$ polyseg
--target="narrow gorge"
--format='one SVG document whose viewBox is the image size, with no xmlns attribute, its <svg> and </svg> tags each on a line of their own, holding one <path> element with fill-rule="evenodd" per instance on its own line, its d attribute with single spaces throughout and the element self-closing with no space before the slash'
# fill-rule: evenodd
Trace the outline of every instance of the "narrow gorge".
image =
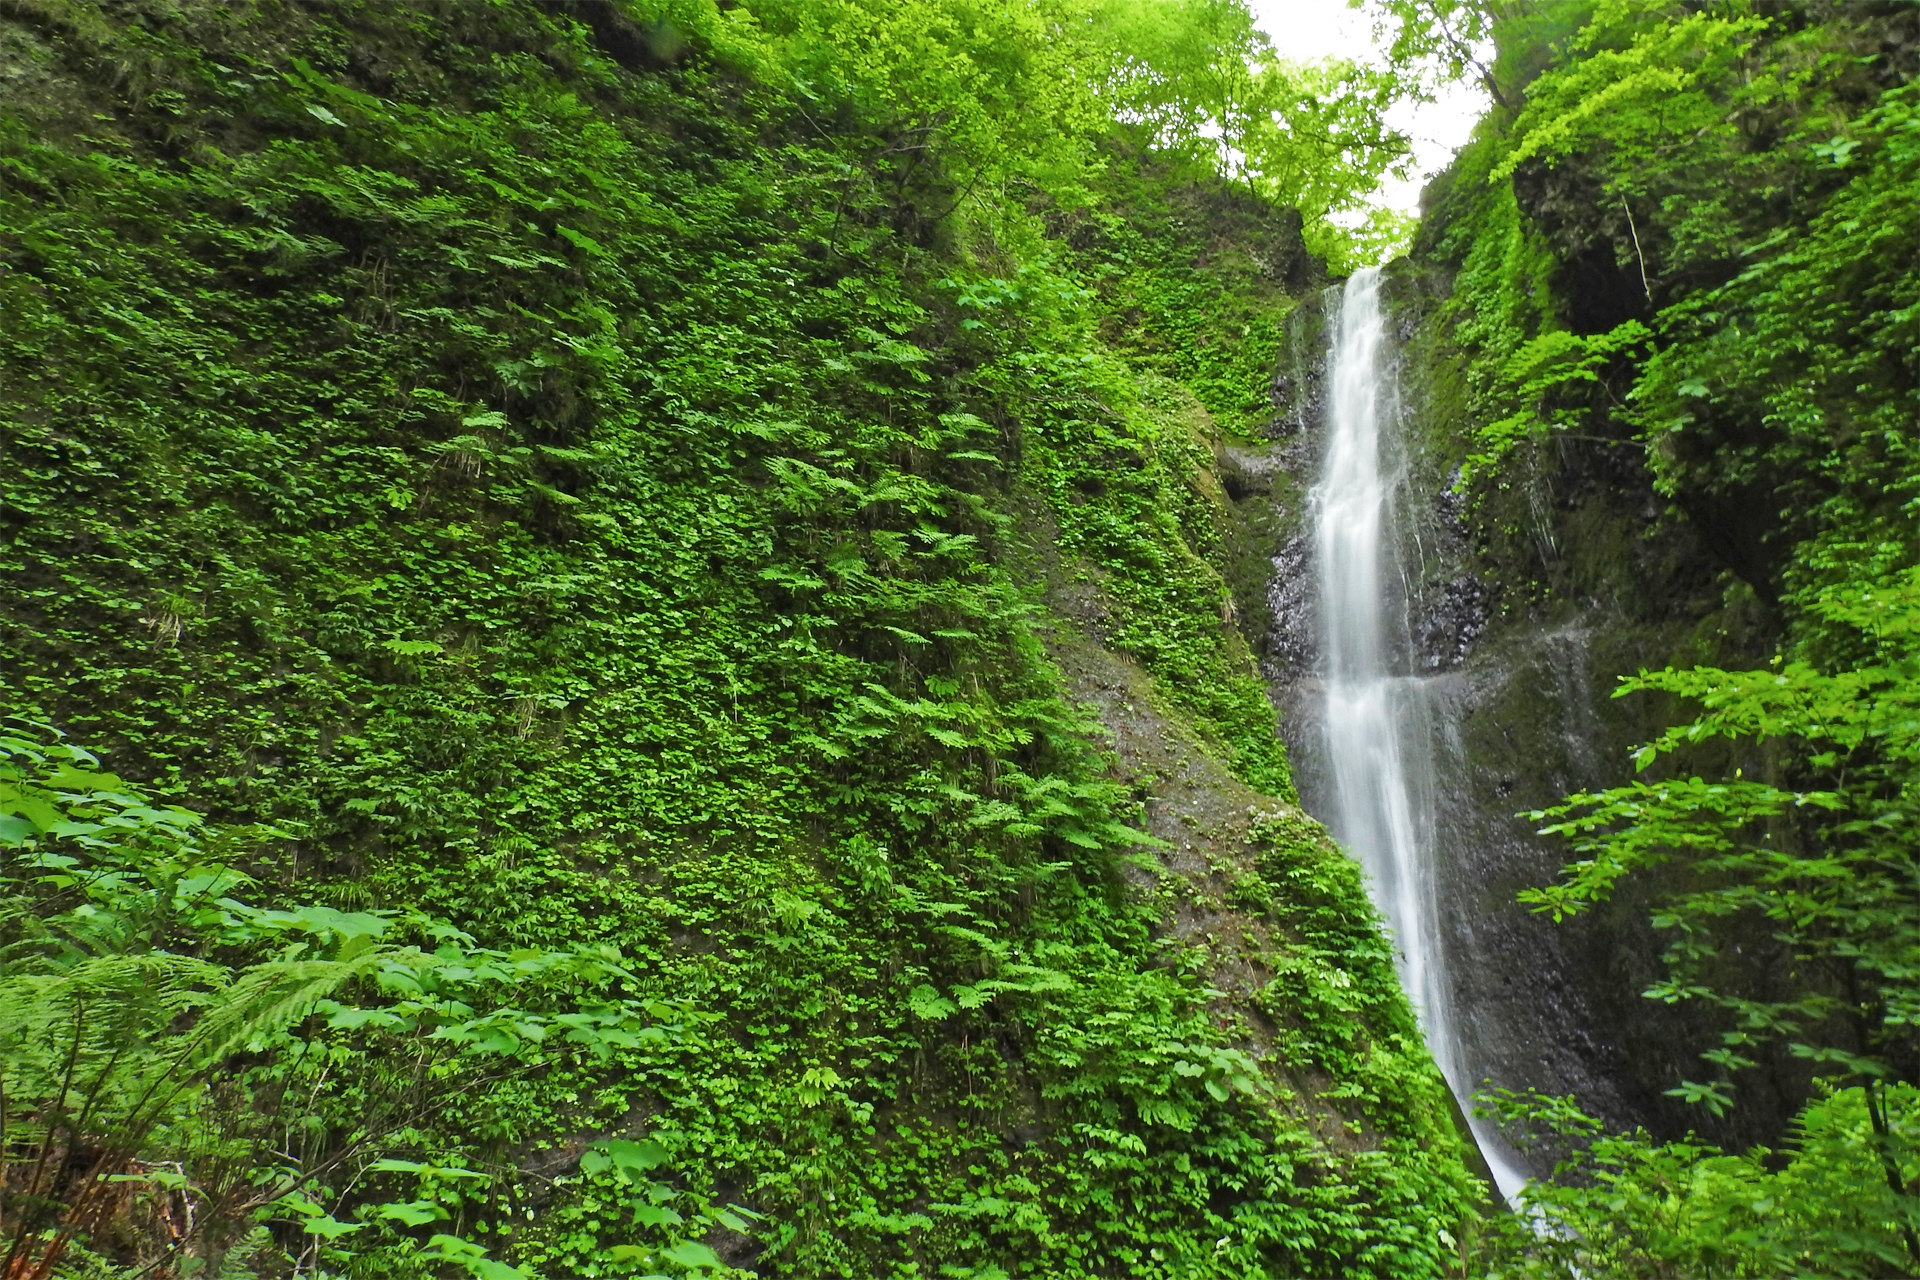
<svg viewBox="0 0 1920 1280">
<path fill-rule="evenodd" d="M 1595 1280 L 1920 1275 L 1920 5 L 1888 0 L 1365 0 L 1351 58 L 1304 47 L 1316 0 L 1288 0 L 1285 25 L 1228 0 L 0 0 L 0 1274 L 9 1280 Z M 1465 84 L 1485 109 L 1410 212 L 1391 193 L 1418 151 L 1401 114 Z"/>
</svg>

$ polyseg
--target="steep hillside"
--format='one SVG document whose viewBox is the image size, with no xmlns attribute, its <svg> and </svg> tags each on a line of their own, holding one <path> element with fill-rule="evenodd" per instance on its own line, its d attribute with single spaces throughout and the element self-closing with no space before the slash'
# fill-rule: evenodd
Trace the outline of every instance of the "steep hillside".
<svg viewBox="0 0 1920 1280">
<path fill-rule="evenodd" d="M 1021 115 L 1058 88 L 1023 9 L 998 20 L 927 4 L 859 46 L 835 5 L 670 10 L 611 5 L 8 1 L 0 6 L 1 679 L 10 721 L 8 969 L 8 1103 L 29 1135 L 5 1154 L 9 1267 L 482 1275 L 1094 1276 L 1438 1275 L 1477 1192 L 1354 869 L 1303 815 L 1222 574 L 1237 535 L 1214 470 L 1223 435 L 1257 423 L 1283 316 L 1322 276 L 1291 219 L 1107 121 Z M 198 1041 L 192 1011 L 298 979 L 233 1041 Z M 786 50 L 826 31 L 839 79 Z M 118 779 L 52 747 L 52 727 L 99 752 Z M 912 79 L 937 63 L 960 87 L 944 102 Z M 114 1104 L 81 1105 L 64 1058 Z"/>
</svg>

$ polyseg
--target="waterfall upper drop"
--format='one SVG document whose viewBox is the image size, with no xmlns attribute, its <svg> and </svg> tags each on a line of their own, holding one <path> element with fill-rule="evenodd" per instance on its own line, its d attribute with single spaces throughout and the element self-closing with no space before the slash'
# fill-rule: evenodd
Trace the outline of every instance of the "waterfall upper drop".
<svg viewBox="0 0 1920 1280">
<path fill-rule="evenodd" d="M 1449 995 L 1444 942 L 1437 909 L 1433 754 L 1430 745 L 1434 701 L 1426 681 L 1410 673 L 1405 578 L 1398 546 L 1395 497 L 1403 477 L 1398 440 L 1390 436 L 1399 419 L 1379 297 L 1379 268 L 1356 271 L 1344 287 L 1332 329 L 1328 360 L 1329 397 L 1324 460 L 1310 501 L 1325 673 L 1323 725 L 1331 785 L 1329 826 L 1367 870 L 1372 894 L 1393 932 L 1402 983 L 1419 1016 L 1435 1061 L 1470 1118 L 1474 1079 L 1467 1078 L 1457 1015 Z M 1489 1126 L 1471 1117 L 1469 1123 L 1502 1195 L 1511 1201 L 1529 1177 L 1524 1165 Z"/>
</svg>

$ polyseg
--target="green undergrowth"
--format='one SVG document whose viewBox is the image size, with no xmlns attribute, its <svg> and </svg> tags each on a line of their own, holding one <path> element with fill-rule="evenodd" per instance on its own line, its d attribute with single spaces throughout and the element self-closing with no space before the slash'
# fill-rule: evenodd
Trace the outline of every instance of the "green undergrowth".
<svg viewBox="0 0 1920 1280">
<path fill-rule="evenodd" d="M 636 1042 L 539 1056 L 539 1070 L 454 1075 L 382 1150 L 425 1188 L 485 1174 L 460 1229 L 526 1275 L 639 1275 L 664 1219 L 636 1203 L 710 1214 L 712 1229 L 672 1270 L 803 1276 L 1436 1276 L 1473 1191 L 1355 875 L 1306 827 L 1276 835 L 1257 909 L 1311 919 L 1293 955 L 1316 1006 L 1288 1054 L 1326 1082 L 1317 1097 L 1287 1097 L 1229 1027 L 1129 876 L 1150 843 L 1042 647 L 1019 495 L 1042 495 L 1068 549 L 1099 573 L 1120 614 L 1114 635 L 1242 780 L 1284 798 L 1292 783 L 1220 584 L 1208 413 L 1239 430 L 1257 410 L 1279 295 L 1249 294 L 1212 356 L 1179 356 L 1225 285 L 1155 295 L 1156 354 L 1106 331 L 1100 280 L 1019 201 L 989 199 L 914 151 L 915 123 L 874 101 L 789 94 L 610 9 L 611 33 L 534 4 L 264 6 L 244 25 L 211 8 L 147 6 L 126 23 L 77 4 L 0 9 L 38 63 L 0 120 L 0 400 L 6 423 L 0 669 L 11 711 L 54 723 L 156 794 L 187 800 L 241 845 L 225 854 L 266 902 L 346 912 L 421 911 L 483 949 L 618 957 L 622 1006 L 666 1010 Z M 406 1062 L 407 1045 L 371 1034 L 314 1083 L 300 1151 L 333 1224 L 403 1193 L 343 1145 L 369 1095 L 356 1062 Z M 403 1211 L 380 1219 L 391 1242 L 368 1248 L 281 1205 L 260 1248 L 353 1276 L 424 1274 L 466 1266 Z M 186 1126 L 153 1151 L 194 1170 Z"/>
<path fill-rule="evenodd" d="M 1274 410 L 1268 387 L 1279 358 L 1283 323 L 1303 294 L 1324 280 L 1324 269 L 1304 250 L 1298 215 L 1263 204 L 1166 159 L 1130 146 L 1115 146 L 1102 189 L 1108 204 L 1077 216 L 1058 216 L 1056 233 L 1073 249 L 1073 270 L 1093 288 L 1101 306 L 1101 338 L 1137 366 L 1180 382 L 1204 405 L 1222 431 L 1239 438 L 1255 436 Z"/>
</svg>

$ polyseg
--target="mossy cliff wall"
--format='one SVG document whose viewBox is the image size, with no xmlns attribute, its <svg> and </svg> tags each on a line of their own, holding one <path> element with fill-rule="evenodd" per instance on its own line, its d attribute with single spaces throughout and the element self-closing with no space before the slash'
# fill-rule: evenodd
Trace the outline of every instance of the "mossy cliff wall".
<svg viewBox="0 0 1920 1280">
<path fill-rule="evenodd" d="M 1382 286 L 1398 355 L 1392 364 L 1404 474 L 1398 496 L 1400 553 L 1407 567 L 1408 669 L 1430 681 L 1437 794 L 1433 797 L 1444 947 L 1468 1071 L 1501 1086 L 1572 1095 L 1611 1124 L 1681 1133 L 1704 1122 L 1662 1094 L 1693 1071 L 1704 1026 L 1640 995 L 1659 976 L 1660 941 L 1646 925 L 1650 890 L 1623 893 L 1605 911 L 1558 925 L 1522 906 L 1516 894 L 1551 881 L 1566 855 L 1523 815 L 1577 791 L 1617 784 L 1631 775 L 1630 752 L 1662 727 L 1664 706 L 1609 697 L 1619 676 L 1685 659 L 1736 661 L 1751 618 L 1714 596 L 1712 557 L 1683 527 L 1660 527 L 1661 505 L 1645 479 L 1608 449 L 1571 446 L 1512 468 L 1504 486 L 1476 502 L 1456 489 L 1468 437 L 1459 388 L 1465 357 L 1433 315 L 1446 273 L 1402 259 Z M 1262 628 L 1255 643 L 1307 808 L 1325 815 L 1333 803 L 1320 734 L 1320 656 L 1308 497 L 1324 437 L 1325 309 L 1338 303 L 1331 294 L 1294 312 L 1267 442 L 1239 445 L 1227 455 L 1227 489 L 1239 495 L 1239 608 Z M 1771 1124 L 1785 1118 L 1800 1082 L 1791 1074 L 1772 1086 Z M 1751 1141 L 1774 1136 L 1765 1126 L 1726 1136 Z"/>
<path fill-rule="evenodd" d="M 1353 868 L 1300 812 L 1249 646 L 1245 532 L 1215 462 L 1262 415 L 1283 316 L 1318 279 L 1290 220 L 1113 139 L 1095 205 L 1058 203 L 1032 183 L 975 191 L 923 155 L 927 121 L 871 95 L 810 100 L 621 5 L 0 2 L 0 635 L 8 713 L 52 722 L 124 774 L 225 824 L 263 824 L 237 856 L 288 900 L 423 908 L 496 947 L 607 944 L 675 1014 L 669 1030 L 610 1062 L 552 1057 L 538 1074 L 453 1082 L 386 1154 L 492 1169 L 500 1198 L 532 1213 L 474 1227 L 497 1256 L 552 1276 L 619 1273 L 605 1249 L 652 1238 L 611 1184 L 576 1169 L 596 1134 L 659 1141 L 676 1187 L 764 1213 L 751 1238 L 717 1227 L 708 1242 L 755 1275 L 1436 1276 L 1476 1190 Z M 387 1046 L 374 1037 L 363 1060 L 315 1087 L 314 1159 L 344 1152 Z M 407 1274 L 416 1230 L 390 1220 L 335 1249 L 362 1274 Z M 348 1155 L 305 1184 L 341 1219 L 396 1178 Z M 235 1265 L 273 1271 L 278 1243 L 252 1236 Z"/>
<path fill-rule="evenodd" d="M 1428 197 L 1412 255 L 1388 268 L 1407 474 L 1402 494 L 1413 670 L 1429 672 L 1443 693 L 1441 831 L 1458 1009 L 1481 1022 L 1470 1055 L 1502 1085 L 1572 1093 L 1609 1121 L 1673 1137 L 1694 1129 L 1726 1145 L 1776 1141 L 1808 1089 L 1809 1066 L 1775 1043 L 1738 1077 L 1739 1106 L 1720 1116 L 1668 1092 L 1719 1071 L 1699 1060 L 1734 1020 L 1708 1003 L 1647 1001 L 1675 933 L 1651 927 L 1652 903 L 1697 879 L 1687 857 L 1627 881 L 1608 903 L 1557 927 L 1514 902 L 1517 891 L 1549 883 L 1570 855 L 1520 814 L 1635 777 L 1631 751 L 1689 712 L 1654 693 L 1613 699 L 1620 678 L 1667 667 L 1759 668 L 1798 654 L 1823 663 L 1849 651 L 1820 624 L 1820 593 L 1839 578 L 1911 562 L 1910 466 L 1900 462 L 1915 406 L 1912 220 L 1891 211 L 1913 199 L 1912 98 L 1920 15 L 1908 5 L 1789 3 L 1715 16 L 1688 7 L 1543 5 L 1505 25 L 1495 72 L 1506 98 Z M 1313 465 L 1320 321 L 1302 306 L 1275 423 L 1297 437 L 1247 468 L 1288 507 L 1260 552 L 1276 564 L 1262 655 L 1290 730 L 1302 793 L 1312 806 L 1313 621 L 1299 492 Z M 1758 918 L 1712 959 L 1713 985 L 1773 1000 L 1795 963 Z M 1718 743 L 1695 749 L 1683 768 L 1712 777 L 1795 777 L 1776 743 Z"/>
<path fill-rule="evenodd" d="M 1656 700 L 1620 701 L 1610 696 L 1620 676 L 1682 661 L 1763 661 L 1764 624 L 1742 595 L 1725 603 L 1722 565 L 1688 525 L 1663 519 L 1665 506 L 1627 441 L 1563 440 L 1514 460 L 1484 492 L 1461 492 L 1460 473 L 1474 439 L 1464 386 L 1472 359 L 1441 312 L 1451 279 L 1444 266 L 1416 258 L 1394 262 L 1382 287 L 1389 318 L 1401 481 L 1397 538 L 1407 571 L 1408 669 L 1429 679 L 1435 692 L 1436 832 L 1448 968 L 1469 1072 L 1503 1087 L 1572 1095 L 1612 1124 L 1678 1134 L 1717 1126 L 1663 1093 L 1691 1074 L 1709 1028 L 1684 1012 L 1643 999 L 1659 975 L 1662 942 L 1646 924 L 1655 887 L 1629 889 L 1600 912 L 1558 925 L 1521 905 L 1517 893 L 1550 882 L 1566 857 L 1562 845 L 1539 837 L 1525 813 L 1631 777 L 1631 751 L 1663 728 L 1670 708 Z M 1308 501 L 1324 429 L 1326 313 L 1332 293 L 1295 311 L 1275 381 L 1271 441 L 1233 453 L 1228 487 L 1243 494 L 1243 575 L 1244 609 L 1265 628 L 1256 645 L 1309 809 L 1330 812 L 1332 783 L 1320 774 L 1319 654 Z M 1771 1140 L 1805 1083 L 1783 1063 L 1745 1129 L 1719 1129 L 1727 1142 Z"/>
</svg>

